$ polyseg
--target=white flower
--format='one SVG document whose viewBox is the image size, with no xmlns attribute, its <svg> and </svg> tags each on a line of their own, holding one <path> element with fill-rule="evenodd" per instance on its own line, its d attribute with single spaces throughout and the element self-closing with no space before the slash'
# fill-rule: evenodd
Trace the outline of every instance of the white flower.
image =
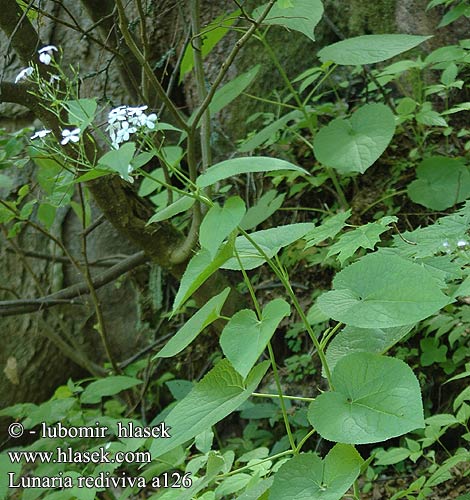
<svg viewBox="0 0 470 500">
<path fill-rule="evenodd" d="M 71 141 L 75 143 L 77 143 L 79 140 L 80 129 L 78 128 L 72 129 L 74 130 L 64 129 L 62 132 L 63 139 L 61 142 L 62 145 L 66 145 L 67 143 Z"/>
<path fill-rule="evenodd" d="M 128 141 L 130 137 L 130 134 L 137 132 L 135 127 L 130 127 L 128 122 L 124 120 L 121 124 L 121 129 L 117 131 L 116 137 L 117 141 L 122 142 Z"/>
<path fill-rule="evenodd" d="M 108 117 L 108 121 L 109 125 L 113 124 L 117 121 L 121 121 L 126 120 L 127 116 L 126 115 L 126 106 L 120 106 L 118 107 L 113 109 L 109 112 Z"/>
<path fill-rule="evenodd" d="M 56 81 L 60 81 L 60 77 L 58 75 L 52 74 L 51 75 L 49 80 L 49 84 L 50 82 L 51 84 L 55 82 Z"/>
<path fill-rule="evenodd" d="M 32 67 L 28 67 L 23 69 L 22 69 L 15 79 L 15 84 L 22 80 L 24 80 L 32 74 L 34 70 Z"/>
<path fill-rule="evenodd" d="M 47 136 L 48 134 L 52 132 L 51 130 L 47 129 L 37 131 L 32 137 L 31 135 L 31 140 L 33 140 L 39 138 L 43 138 Z"/>
<path fill-rule="evenodd" d="M 139 119 L 140 125 L 152 130 L 155 128 L 155 123 L 158 119 L 157 114 L 153 113 L 149 115 L 148 116 L 144 114 L 139 117 Z"/>
<path fill-rule="evenodd" d="M 127 107 L 127 112 L 129 115 L 130 116 L 138 116 L 142 115 L 143 111 L 144 111 L 149 107 L 146 105 L 142 105 L 144 106 L 136 107 Z"/>
<path fill-rule="evenodd" d="M 39 56 L 39 60 L 45 65 L 49 65 L 52 59 L 53 51 L 58 51 L 57 47 L 53 45 L 49 45 L 42 48 L 38 51 Z"/>
<path fill-rule="evenodd" d="M 458 240 L 457 242 L 457 246 L 461 248 L 464 247 L 468 246 L 469 244 L 469 242 L 465 240 Z"/>
</svg>

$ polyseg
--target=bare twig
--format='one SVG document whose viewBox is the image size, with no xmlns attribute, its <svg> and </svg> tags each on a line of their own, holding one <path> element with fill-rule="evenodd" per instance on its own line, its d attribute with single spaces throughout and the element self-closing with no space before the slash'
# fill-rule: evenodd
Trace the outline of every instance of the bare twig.
<svg viewBox="0 0 470 500">
<path fill-rule="evenodd" d="M 7 301 L 0 301 L 0 316 L 9 316 L 29 313 L 41 310 L 55 305 L 50 301 L 64 300 L 68 300 L 71 304 L 75 298 L 90 293 L 87 282 L 81 282 L 44 297 L 36 299 L 17 300 Z M 143 251 L 136 253 L 102 273 L 93 279 L 93 286 L 95 290 L 115 280 L 120 276 L 141 265 L 147 261 L 148 258 Z"/>
</svg>

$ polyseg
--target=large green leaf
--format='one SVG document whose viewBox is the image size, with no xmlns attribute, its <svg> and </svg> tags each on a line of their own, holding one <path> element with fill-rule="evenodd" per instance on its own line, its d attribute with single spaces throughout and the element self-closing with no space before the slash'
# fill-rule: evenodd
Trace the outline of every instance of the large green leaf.
<svg viewBox="0 0 470 500">
<path fill-rule="evenodd" d="M 220 317 L 220 312 L 230 292 L 228 287 L 219 294 L 213 297 L 189 319 L 155 356 L 155 358 L 164 357 L 173 357 L 187 347 L 199 334 L 204 328 L 216 320 Z"/>
<path fill-rule="evenodd" d="M 284 160 L 268 157 L 245 157 L 241 158 L 235 158 L 218 163 L 207 169 L 206 172 L 198 177 L 196 182 L 199 187 L 207 187 L 221 180 L 237 175 L 245 173 L 265 172 L 289 170 L 294 170 L 309 176 L 309 173 L 302 168 Z"/>
<path fill-rule="evenodd" d="M 314 33 L 314 29 L 323 16 L 323 5 L 321 0 L 290 0 L 289 4 L 282 0 L 278 0 L 270 11 L 268 15 L 263 22 L 263 24 L 283 26 L 290 30 L 294 30 L 302 33 L 313 41 L 315 41 Z M 263 5 L 255 10 L 252 14 L 253 18 L 258 18 L 265 9 L 267 5 Z"/>
<path fill-rule="evenodd" d="M 439 156 L 433 156 L 422 161 L 416 170 L 417 179 L 408 186 L 408 194 L 411 200 L 433 210 L 444 210 L 452 206 L 465 200 L 470 197 L 470 173 L 468 168 L 461 160 Z"/>
<path fill-rule="evenodd" d="M 212 116 L 221 110 L 239 96 L 255 79 L 262 65 L 257 65 L 232 80 L 216 91 L 209 107 Z"/>
<path fill-rule="evenodd" d="M 92 404 L 99 403 L 102 397 L 111 396 L 128 389 L 137 385 L 142 384 L 141 380 L 131 377 L 119 375 L 105 378 L 93 382 L 87 386 L 81 395 L 81 402 L 84 404 Z"/>
<path fill-rule="evenodd" d="M 423 267 L 397 256 L 379 252 L 366 256 L 337 274 L 333 283 L 335 289 L 320 296 L 318 302 L 319 309 L 331 318 L 349 325 L 364 328 L 388 328 L 413 324 L 430 316 L 449 303 L 450 299 L 440 291 L 439 287 L 432 275 Z"/>
<path fill-rule="evenodd" d="M 390 229 L 389 225 L 393 222 L 397 222 L 397 217 L 391 216 L 386 216 L 375 222 L 372 222 L 357 228 L 342 235 L 337 242 L 330 247 L 327 257 L 338 254 L 338 259 L 342 266 L 346 259 L 354 255 L 354 254 L 359 248 L 370 249 L 374 249 L 376 244 L 380 241 L 380 235 Z"/>
<path fill-rule="evenodd" d="M 314 454 L 302 454 L 294 457 L 283 465 L 275 475 L 269 498 L 271 500 L 340 500 L 359 475 L 363 460 L 353 446 L 338 443 L 329 451 L 324 460 Z"/>
<path fill-rule="evenodd" d="M 270 258 L 277 254 L 281 248 L 287 246 L 304 237 L 310 231 L 314 228 L 314 223 L 298 223 L 273 228 L 252 233 L 249 235 L 258 247 Z M 236 238 L 235 247 L 243 266 L 245 270 L 253 269 L 265 263 L 265 259 L 254 245 L 244 236 L 240 236 Z M 240 270 L 240 265 L 237 258 L 233 257 L 220 266 L 224 269 Z"/>
<path fill-rule="evenodd" d="M 342 173 L 357 172 L 364 173 L 381 155 L 385 150 L 393 137 L 395 130 L 395 117 L 388 107 L 382 104 L 367 104 L 358 109 L 350 118 L 336 118 L 325 127 L 321 128 L 314 140 L 314 151 L 317 159 L 326 166 L 334 168 Z"/>
<path fill-rule="evenodd" d="M 334 390 L 320 395 L 311 403 L 308 413 L 308 420 L 323 438 L 332 441 L 354 444 L 362 444 L 378 442 L 402 435 L 415 429 L 424 427 L 424 417 L 419 382 L 408 365 L 397 359 L 363 352 L 351 354 L 339 360 L 332 374 L 332 382 Z"/>
<path fill-rule="evenodd" d="M 330 371 L 334 369 L 338 361 L 342 358 L 355 352 L 367 352 L 379 354 L 383 354 L 406 335 L 409 333 L 413 326 L 406 326 L 385 329 L 373 328 L 369 329 L 347 326 L 338 334 L 333 339 L 329 345 L 326 353 L 326 357 Z"/>
<path fill-rule="evenodd" d="M 386 60 L 411 49 L 432 37 L 428 36 L 423 36 L 400 34 L 384 34 L 380 35 L 365 35 L 344 40 L 323 48 L 318 53 L 322 62 L 331 61 L 340 65 L 361 65 L 377 63 Z"/>
<path fill-rule="evenodd" d="M 166 417 L 165 422 L 170 428 L 171 437 L 164 440 L 155 439 L 150 448 L 153 460 L 204 431 L 221 420 L 234 411 L 254 392 L 267 370 L 269 365 L 268 360 L 253 368 L 245 381 L 226 359 L 222 359 L 214 367 L 191 391 L 185 398 L 178 402 Z"/>
<path fill-rule="evenodd" d="M 222 208 L 217 203 L 207 212 L 200 227 L 199 240 L 202 248 L 207 249 L 214 257 L 225 238 L 238 227 L 245 214 L 245 204 L 239 196 L 228 198 Z"/>
<path fill-rule="evenodd" d="M 173 311 L 175 311 L 225 262 L 233 255 L 233 246 L 229 241 L 220 250 L 214 258 L 208 250 L 202 249 L 190 260 L 182 277 L 178 291 L 173 304 Z"/>
<path fill-rule="evenodd" d="M 230 320 L 225 327 L 221 335 L 220 342 L 223 351 L 228 360 L 232 363 L 233 367 L 245 378 L 246 376 L 266 347 L 282 319 L 290 314 L 290 309 L 289 304 L 282 299 L 275 299 L 267 304 L 263 310 L 261 319 L 259 321 L 254 311 L 246 309 L 237 312 Z"/>
</svg>

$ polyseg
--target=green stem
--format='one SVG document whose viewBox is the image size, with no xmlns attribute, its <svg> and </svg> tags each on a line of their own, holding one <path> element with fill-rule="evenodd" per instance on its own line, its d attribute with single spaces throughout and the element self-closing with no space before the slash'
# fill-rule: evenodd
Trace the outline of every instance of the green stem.
<svg viewBox="0 0 470 500">
<path fill-rule="evenodd" d="M 271 343 L 270 341 L 267 346 L 272 367 L 276 386 L 278 393 L 285 427 L 292 450 L 295 450 L 295 441 L 291 430 L 286 408 L 281 384 L 274 354 Z M 253 287 L 249 278 L 243 266 L 237 250 L 235 248 L 235 254 L 241 269 L 245 283 L 248 289 L 254 305 L 259 321 L 262 321 L 262 312 Z"/>
<path fill-rule="evenodd" d="M 320 344 L 322 347 L 324 349 L 332 336 L 336 335 L 335 334 L 342 325 L 343 327 L 343 323 L 339 322 L 333 329 L 329 329 L 325 332 L 322 340 Z"/>
<path fill-rule="evenodd" d="M 281 458 L 287 455 L 291 455 L 295 453 L 291 450 L 287 450 L 282 452 L 281 452 L 270 457 L 268 457 L 256 463 L 258 464 L 256 465 Z M 222 479 L 239 473 L 245 470 L 249 469 L 253 467 L 252 465 L 247 465 L 240 468 L 227 473 L 216 476 L 216 479 Z"/>
<path fill-rule="evenodd" d="M 325 355 L 322 348 L 311 327 L 304 312 L 293 291 L 288 278 L 285 273 L 282 272 L 266 254 L 262 248 L 257 244 L 245 230 L 241 229 L 239 230 L 256 249 L 265 260 L 279 279 L 285 288 L 292 302 L 304 325 L 317 351 L 323 368 L 330 388 L 334 389 L 331 381 L 331 375 Z"/>
<path fill-rule="evenodd" d="M 316 399 L 314 398 L 303 397 L 297 396 L 293 396 L 283 395 L 282 397 L 285 399 L 294 400 L 298 400 L 308 402 L 312 402 Z M 277 398 L 281 397 L 277 394 L 266 393 L 255 393 L 257 392 L 250 394 L 255 397 L 270 398 Z"/>
<path fill-rule="evenodd" d="M 317 430 L 313 429 L 309 431 L 299 443 L 297 447 L 296 448 L 296 452 L 299 453 L 305 443 L 310 437 L 316 433 L 316 431 Z"/>
</svg>

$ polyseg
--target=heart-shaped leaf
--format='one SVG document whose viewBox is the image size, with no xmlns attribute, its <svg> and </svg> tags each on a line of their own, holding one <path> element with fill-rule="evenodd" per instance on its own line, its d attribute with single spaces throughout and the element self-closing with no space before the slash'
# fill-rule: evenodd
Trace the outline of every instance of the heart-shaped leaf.
<svg viewBox="0 0 470 500">
<path fill-rule="evenodd" d="M 283 465 L 275 475 L 269 496 L 269 500 L 340 500 L 359 475 L 363 460 L 353 446 L 338 443 L 330 451 L 323 460 L 315 454 L 302 454 L 294 457 Z"/>
<path fill-rule="evenodd" d="M 408 186 L 408 194 L 411 200 L 433 210 L 444 210 L 452 206 L 465 200 L 470 197 L 470 173 L 468 168 L 461 160 L 439 156 L 434 156 L 424 160 L 416 169 L 417 179 Z"/>
<path fill-rule="evenodd" d="M 320 296 L 318 302 L 319 309 L 331 318 L 349 325 L 364 328 L 388 328 L 413 324 L 430 316 L 449 303 L 450 299 L 442 293 L 433 276 L 423 267 L 397 256 L 383 252 L 377 252 L 366 256 L 337 274 L 333 282 L 335 289 Z"/>
<path fill-rule="evenodd" d="M 364 173 L 381 155 L 385 150 L 393 137 L 395 130 L 395 117 L 388 107 L 382 104 L 369 104 L 361 107 L 349 119 L 337 118 L 321 129 L 316 136 L 314 142 L 314 149 L 317 160 L 327 166 L 334 168 L 342 173 L 357 172 Z"/>
<path fill-rule="evenodd" d="M 333 339 L 329 345 L 326 354 L 327 361 L 330 371 L 333 370 L 339 360 L 344 357 L 355 352 L 368 352 L 372 353 L 383 354 L 406 335 L 407 335 L 413 326 L 408 325 L 406 326 L 384 329 L 375 328 L 367 329 L 347 326 L 338 334 Z"/>
<path fill-rule="evenodd" d="M 370 353 L 353 353 L 339 360 L 332 374 L 332 384 L 335 390 L 321 394 L 309 405 L 308 420 L 324 439 L 333 441 L 354 444 L 362 444 L 378 442 L 402 435 L 415 429 L 424 427 L 423 409 L 419 383 L 409 366 L 400 360 Z"/>
<path fill-rule="evenodd" d="M 228 360 L 232 363 L 233 367 L 244 377 L 246 376 L 266 347 L 280 322 L 284 317 L 290 315 L 290 308 L 287 302 L 282 299 L 276 299 L 267 304 L 263 310 L 261 320 L 258 320 L 254 311 L 246 309 L 237 312 L 230 320 L 225 327 L 221 335 L 220 342 L 223 351 Z"/>
</svg>

